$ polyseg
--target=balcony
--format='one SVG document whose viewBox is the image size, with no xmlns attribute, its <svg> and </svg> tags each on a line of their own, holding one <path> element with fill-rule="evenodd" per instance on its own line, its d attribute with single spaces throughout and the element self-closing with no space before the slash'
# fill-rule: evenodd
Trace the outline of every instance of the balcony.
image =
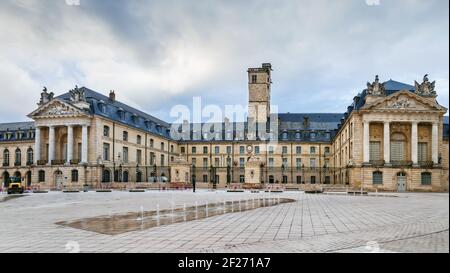
<svg viewBox="0 0 450 273">
<path fill-rule="evenodd" d="M 393 167 L 411 167 L 413 163 L 412 161 L 392 161 L 390 162 Z"/>
<path fill-rule="evenodd" d="M 14 162 L 14 166 L 17 166 L 15 167 L 20 166 L 21 166 L 21 162 Z"/>
<path fill-rule="evenodd" d="M 39 160 L 37 161 L 37 165 L 43 166 L 41 165 L 46 165 L 48 161 L 46 160 Z"/>
<path fill-rule="evenodd" d="M 9 165 L 9 162 L 3 162 L 3 167 L 9 167 L 10 163 Z"/>
<path fill-rule="evenodd" d="M 65 160 L 57 159 L 59 160 L 53 160 L 51 161 L 51 165 L 63 165 L 65 164 Z"/>
<path fill-rule="evenodd" d="M 80 159 L 72 159 L 71 161 L 70 159 L 70 164 L 73 165 L 79 164 L 81 162 Z"/>
<path fill-rule="evenodd" d="M 419 161 L 418 163 L 419 167 L 424 168 L 432 168 L 434 164 L 433 161 Z"/>
<path fill-rule="evenodd" d="M 33 162 L 32 161 L 28 161 L 27 160 L 26 165 L 29 166 L 33 165 Z"/>
<path fill-rule="evenodd" d="M 369 162 L 372 166 L 377 167 L 381 167 L 385 165 L 385 161 L 383 160 L 370 160 Z"/>
</svg>

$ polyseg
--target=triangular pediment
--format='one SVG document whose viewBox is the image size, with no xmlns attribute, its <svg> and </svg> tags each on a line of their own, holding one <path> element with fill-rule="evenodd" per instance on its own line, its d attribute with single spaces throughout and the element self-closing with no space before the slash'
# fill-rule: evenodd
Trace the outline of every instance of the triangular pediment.
<svg viewBox="0 0 450 273">
<path fill-rule="evenodd" d="M 381 97 L 369 104 L 367 104 L 362 108 L 363 110 L 398 111 L 398 110 L 405 111 L 446 111 L 446 109 L 437 103 L 435 99 L 425 98 L 406 90 L 403 90 L 386 97 Z"/>
<path fill-rule="evenodd" d="M 70 117 L 89 116 L 89 113 L 79 108 L 61 100 L 57 99 L 53 99 L 53 100 L 41 106 L 27 116 L 33 119 L 46 118 L 65 117 Z"/>
</svg>

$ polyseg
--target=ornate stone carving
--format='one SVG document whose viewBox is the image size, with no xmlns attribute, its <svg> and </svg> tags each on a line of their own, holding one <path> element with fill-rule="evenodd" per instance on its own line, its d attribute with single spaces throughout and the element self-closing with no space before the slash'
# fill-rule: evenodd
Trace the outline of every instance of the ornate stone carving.
<svg viewBox="0 0 450 273">
<path fill-rule="evenodd" d="M 38 105 L 39 106 L 43 105 L 52 100 L 53 100 L 54 94 L 53 92 L 48 93 L 46 87 L 44 87 L 43 90 L 43 92 L 41 92 L 41 97 L 39 102 Z"/>
<path fill-rule="evenodd" d="M 74 114 L 73 110 L 71 109 L 67 106 L 61 104 L 57 104 L 43 112 L 42 115 L 46 116 L 47 115 L 51 116 L 60 115 L 67 115 Z"/>
<path fill-rule="evenodd" d="M 76 84 L 75 88 L 69 91 L 70 96 L 70 100 L 73 102 L 86 102 L 86 99 L 85 92 L 83 89 L 79 89 L 77 85 Z"/>
<path fill-rule="evenodd" d="M 430 83 L 428 78 L 428 74 L 427 74 L 423 77 L 423 81 L 420 85 L 416 80 L 415 83 L 415 93 L 422 96 L 436 96 L 435 85 L 435 81 L 434 81 Z"/>
<path fill-rule="evenodd" d="M 379 76 L 377 75 L 375 76 L 375 80 L 372 84 L 368 82 L 367 83 L 367 92 L 369 95 L 384 96 L 385 96 L 385 88 L 383 83 L 382 85 L 379 81 Z"/>
<path fill-rule="evenodd" d="M 414 108 L 414 104 L 407 98 L 402 97 L 398 97 L 391 102 L 387 104 L 389 108 L 399 109 Z"/>
</svg>

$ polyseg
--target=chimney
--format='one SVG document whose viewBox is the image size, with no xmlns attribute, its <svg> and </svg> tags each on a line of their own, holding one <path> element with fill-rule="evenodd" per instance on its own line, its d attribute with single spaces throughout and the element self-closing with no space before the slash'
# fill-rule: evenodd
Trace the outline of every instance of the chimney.
<svg viewBox="0 0 450 273">
<path fill-rule="evenodd" d="M 109 94 L 109 99 L 114 102 L 115 100 L 115 91 L 113 90 L 111 90 Z"/>
</svg>

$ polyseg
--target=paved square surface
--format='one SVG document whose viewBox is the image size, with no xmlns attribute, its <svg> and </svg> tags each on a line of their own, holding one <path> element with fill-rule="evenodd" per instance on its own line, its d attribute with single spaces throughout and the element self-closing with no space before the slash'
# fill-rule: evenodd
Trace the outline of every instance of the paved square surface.
<svg viewBox="0 0 450 273">
<path fill-rule="evenodd" d="M 205 252 L 449 252 L 449 193 L 395 193 L 382 197 L 315 194 L 306 194 L 302 192 L 267 193 L 229 193 L 222 191 L 205 191 L 194 193 L 186 191 L 172 192 L 147 191 L 139 193 L 123 192 L 100 193 L 96 192 L 80 193 L 51 192 L 46 194 L 28 194 L 23 197 L 5 200 L 6 194 L 0 194 L 0 252 Z M 146 211 L 171 208 L 173 203 L 176 208 L 198 204 L 212 203 L 253 198 L 279 197 L 296 199 L 295 202 L 240 212 L 228 213 L 203 219 L 172 224 L 113 235 L 108 235 L 54 224 L 60 221 L 69 221 L 90 217 L 121 214 L 129 212 L 138 212 L 142 209 Z"/>
</svg>

